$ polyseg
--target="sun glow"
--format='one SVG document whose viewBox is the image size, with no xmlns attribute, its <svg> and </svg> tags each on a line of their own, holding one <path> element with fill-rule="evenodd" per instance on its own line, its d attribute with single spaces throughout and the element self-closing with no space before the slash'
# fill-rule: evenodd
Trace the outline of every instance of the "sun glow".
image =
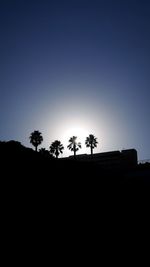
<svg viewBox="0 0 150 267">
<path fill-rule="evenodd" d="M 89 134 L 90 133 L 86 130 L 82 128 L 78 127 L 73 127 L 69 129 L 68 129 L 65 134 L 65 135 L 67 139 L 67 141 L 70 137 L 75 136 L 76 136 L 78 141 L 81 142 L 85 141 L 85 139 Z"/>
</svg>

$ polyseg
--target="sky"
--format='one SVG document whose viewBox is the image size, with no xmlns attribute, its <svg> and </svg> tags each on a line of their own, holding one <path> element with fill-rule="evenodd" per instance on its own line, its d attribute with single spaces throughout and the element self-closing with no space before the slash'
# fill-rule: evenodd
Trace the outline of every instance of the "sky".
<svg viewBox="0 0 150 267">
<path fill-rule="evenodd" d="M 91 153 L 84 145 L 86 136 L 93 133 L 98 139 L 98 147 L 93 151 L 100 152 L 133 148 L 137 149 L 139 160 L 150 159 L 150 1 L 143 0 L 12 0 L 0 0 L 0 141 L 17 140 L 27 147 L 31 147 L 29 140 L 30 133 L 35 130 L 39 130 L 43 134 L 44 141 L 41 146 L 49 149 L 50 144 L 55 140 L 59 140 L 65 145 L 64 156 L 72 154 L 67 148 L 69 137 L 77 135 L 82 144 L 82 149 L 77 153 Z"/>
</svg>

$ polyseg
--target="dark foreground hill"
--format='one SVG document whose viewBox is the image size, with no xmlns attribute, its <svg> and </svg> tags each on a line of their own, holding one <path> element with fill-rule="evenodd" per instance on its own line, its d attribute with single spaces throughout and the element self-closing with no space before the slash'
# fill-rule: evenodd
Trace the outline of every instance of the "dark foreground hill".
<svg viewBox="0 0 150 267">
<path fill-rule="evenodd" d="M 117 190 L 118 187 L 121 191 L 122 190 L 134 188 L 140 187 L 138 188 L 146 187 L 150 185 L 150 164 L 138 165 L 132 168 L 107 168 L 107 166 L 104 168 L 93 162 L 83 162 L 76 160 L 71 160 L 67 159 L 63 160 L 59 159 L 55 159 L 50 156 L 41 154 L 23 146 L 19 142 L 13 141 L 7 142 L 0 142 L 1 166 L 1 179 L 10 181 L 13 183 L 16 179 L 21 185 L 21 183 L 38 185 L 38 182 L 42 186 L 46 188 L 52 185 L 65 190 L 70 187 L 79 189 L 82 187 L 97 190 L 106 189 L 111 189 Z"/>
<path fill-rule="evenodd" d="M 61 251 L 66 248 L 68 254 L 74 259 L 77 249 L 81 251 L 82 256 L 88 258 L 84 251 L 93 250 L 105 255 L 113 258 L 116 252 L 117 255 L 125 254 L 122 259 L 127 258 L 128 251 L 131 247 L 131 255 L 134 256 L 133 247 L 139 249 L 139 240 L 148 234 L 149 200 L 149 179 L 150 168 L 149 164 L 140 166 L 133 169 L 102 169 L 97 165 L 92 163 L 79 162 L 75 160 L 57 160 L 43 155 L 21 145 L 19 142 L 12 141 L 10 142 L 0 142 L 1 165 L 0 166 L 1 173 L 0 178 L 1 200 L 1 229 L 5 236 L 3 246 L 5 243 L 11 247 L 11 251 L 17 250 L 17 256 L 30 249 L 32 256 L 37 257 L 37 250 L 40 255 L 42 250 L 54 252 L 57 260 L 58 255 L 57 251 L 59 245 Z M 64 252 L 59 254 L 64 258 Z M 17 241 L 18 247 L 14 246 Z M 11 257 L 15 256 L 13 252 Z"/>
</svg>

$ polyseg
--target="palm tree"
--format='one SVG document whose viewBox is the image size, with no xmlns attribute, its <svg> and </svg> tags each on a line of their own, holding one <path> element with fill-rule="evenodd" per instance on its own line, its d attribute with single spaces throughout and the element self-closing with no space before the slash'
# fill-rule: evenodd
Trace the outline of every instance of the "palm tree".
<svg viewBox="0 0 150 267">
<path fill-rule="evenodd" d="M 86 136 L 85 145 L 86 143 L 86 147 L 90 147 L 91 151 L 91 155 L 93 155 L 93 150 L 96 146 L 97 148 L 98 141 L 97 143 L 97 139 L 94 135 L 90 134 L 87 138 Z"/>
<path fill-rule="evenodd" d="M 37 147 L 42 143 L 43 139 L 42 135 L 38 130 L 34 130 L 36 131 L 32 132 L 29 138 L 30 139 L 30 143 L 35 147 L 35 151 L 37 152 Z"/>
<path fill-rule="evenodd" d="M 69 140 L 70 144 L 66 147 L 69 147 L 67 148 L 74 152 L 74 158 L 76 156 L 76 152 L 80 149 L 78 148 L 81 148 L 81 143 L 76 141 L 77 139 L 77 137 L 75 136 L 71 137 Z"/>
<path fill-rule="evenodd" d="M 60 141 L 56 140 L 51 144 L 50 149 L 50 153 L 54 155 L 55 155 L 56 158 L 58 158 L 59 154 L 62 153 L 63 153 L 64 148 Z"/>
</svg>

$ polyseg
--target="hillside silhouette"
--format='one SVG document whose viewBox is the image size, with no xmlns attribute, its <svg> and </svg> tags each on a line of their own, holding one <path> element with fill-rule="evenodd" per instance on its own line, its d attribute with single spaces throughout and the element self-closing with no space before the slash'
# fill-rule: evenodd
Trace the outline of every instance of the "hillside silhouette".
<svg viewBox="0 0 150 267">
<path fill-rule="evenodd" d="M 6 211 L 11 209 L 12 217 L 16 211 L 17 218 L 21 212 L 27 209 L 27 216 L 33 217 L 35 213 L 39 213 L 49 217 L 52 211 L 53 216 L 57 218 L 59 211 L 59 216 L 63 216 L 67 217 L 77 212 L 82 218 L 86 214 L 90 213 L 99 217 L 99 213 L 106 218 L 111 215 L 116 217 L 125 216 L 130 220 L 133 215 L 133 211 L 138 214 L 148 207 L 149 199 L 150 177 L 150 164 L 137 165 L 131 168 L 124 168 L 116 169 L 103 168 L 94 162 L 89 162 L 79 161 L 73 157 L 72 161 L 68 158 L 62 160 L 47 156 L 30 148 L 25 147 L 20 143 L 13 140 L 8 142 L 0 142 L 1 164 L 1 182 L 2 194 L 4 201 L 4 206 Z"/>
<path fill-rule="evenodd" d="M 62 160 L 54 158 L 35 151 L 30 148 L 25 147 L 20 143 L 13 140 L 8 142 L 0 142 L 1 164 L 1 175 L 2 207 L 4 211 L 3 217 L 5 222 L 4 229 L 7 228 L 7 233 L 12 240 L 16 240 L 16 233 L 23 240 L 30 240 L 32 236 L 36 248 L 39 241 L 48 236 L 55 230 L 58 236 L 63 241 L 70 236 L 74 240 L 83 238 L 84 242 L 89 238 L 89 233 L 93 233 L 95 238 L 100 231 L 103 244 L 107 243 L 107 240 L 119 240 L 119 244 L 123 244 L 125 239 L 128 239 L 134 236 L 134 241 L 136 244 L 137 234 L 136 228 L 138 224 L 138 239 L 140 234 L 139 228 L 142 234 L 145 228 L 146 216 L 149 209 L 149 190 L 150 164 L 139 165 L 131 169 L 111 169 L 111 170 L 100 168 L 96 163 L 79 161 L 73 158 L 73 160 L 67 159 Z M 140 229 L 141 225 L 138 220 L 139 215 L 143 222 L 142 230 Z"/>
<path fill-rule="evenodd" d="M 107 166 L 104 168 L 100 166 L 95 162 L 89 160 L 88 162 L 84 161 L 80 161 L 76 159 L 70 160 L 70 157 L 62 159 L 55 159 L 52 155 L 44 153 L 44 149 L 38 152 L 24 146 L 19 142 L 12 140 L 7 142 L 0 142 L 1 164 L 2 168 L 4 168 L 5 172 L 11 172 L 11 176 L 14 175 L 17 177 L 18 173 L 20 176 L 26 175 L 26 179 L 31 181 L 35 179 L 45 179 L 50 182 L 55 182 L 55 180 L 59 179 L 59 181 L 64 182 L 67 178 L 71 184 L 74 181 L 81 183 L 90 180 L 91 184 L 95 180 L 100 184 L 111 186 L 119 186 L 124 187 L 129 185 L 140 186 L 144 185 L 149 184 L 150 170 L 150 163 L 142 164 L 129 168 L 125 168 L 121 166 L 120 168 L 108 168 Z"/>
</svg>

